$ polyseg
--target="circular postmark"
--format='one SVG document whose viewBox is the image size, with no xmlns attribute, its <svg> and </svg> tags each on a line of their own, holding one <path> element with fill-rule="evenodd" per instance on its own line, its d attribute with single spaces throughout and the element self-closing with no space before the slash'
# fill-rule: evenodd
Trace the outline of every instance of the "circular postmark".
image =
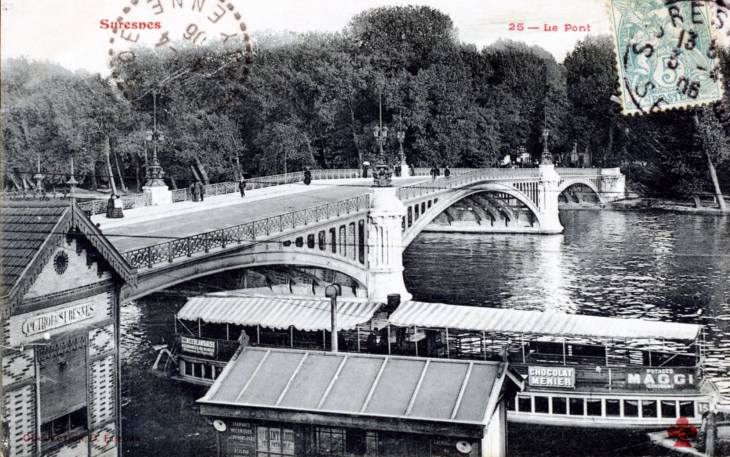
<svg viewBox="0 0 730 457">
<path fill-rule="evenodd" d="M 151 90 L 161 90 L 168 86 L 175 88 L 189 87 L 199 104 L 199 108 L 209 114 L 218 111 L 229 104 L 241 88 L 248 74 L 251 61 L 251 44 L 247 26 L 232 0 L 127 0 L 117 17 L 100 20 L 100 28 L 110 30 L 108 55 L 112 71 L 111 76 L 113 83 L 127 100 L 134 102 Z M 209 93 L 201 93 L 194 80 L 210 79 L 211 83 L 202 85 L 219 87 L 215 96 Z M 164 71 L 151 69 L 154 60 L 167 60 L 171 62 Z"/>
</svg>

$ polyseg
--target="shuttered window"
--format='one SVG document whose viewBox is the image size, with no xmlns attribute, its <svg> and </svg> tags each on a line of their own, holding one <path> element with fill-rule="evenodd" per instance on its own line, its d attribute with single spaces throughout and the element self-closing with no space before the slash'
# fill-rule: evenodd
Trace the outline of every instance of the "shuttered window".
<svg viewBox="0 0 730 457">
<path fill-rule="evenodd" d="M 87 370 L 86 366 L 87 340 L 83 334 L 47 345 L 38 351 L 38 358 L 40 369 L 41 422 L 46 423 L 81 408 L 86 407 Z"/>
</svg>

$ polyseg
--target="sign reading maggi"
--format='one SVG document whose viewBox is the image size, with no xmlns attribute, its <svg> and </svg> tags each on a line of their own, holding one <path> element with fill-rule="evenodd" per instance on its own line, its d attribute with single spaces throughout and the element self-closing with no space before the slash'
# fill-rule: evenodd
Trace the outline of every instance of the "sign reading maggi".
<svg viewBox="0 0 730 457">
<path fill-rule="evenodd" d="M 674 367 L 672 368 L 651 368 L 633 369 L 627 370 L 627 378 L 626 385 L 630 388 L 654 390 L 664 390 L 687 389 L 695 388 L 696 377 L 694 369 L 690 368 L 684 368 Z"/>
<path fill-rule="evenodd" d="M 571 367 L 534 367 L 530 366 L 528 369 L 528 382 L 530 386 L 539 387 L 550 387 L 573 388 L 575 387 L 575 369 Z"/>
<path fill-rule="evenodd" d="M 44 332 L 95 317 L 95 308 L 93 304 L 84 304 L 34 316 L 26 320 L 22 325 L 22 332 L 28 336 Z"/>
</svg>

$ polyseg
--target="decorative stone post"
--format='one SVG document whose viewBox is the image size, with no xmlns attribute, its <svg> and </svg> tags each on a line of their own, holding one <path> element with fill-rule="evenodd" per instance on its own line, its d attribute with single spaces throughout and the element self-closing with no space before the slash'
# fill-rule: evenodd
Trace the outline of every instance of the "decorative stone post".
<svg viewBox="0 0 730 457">
<path fill-rule="evenodd" d="M 387 303 L 387 294 L 400 294 L 402 301 L 410 300 L 412 296 L 406 289 L 403 278 L 402 250 L 402 221 L 406 214 L 406 208 L 396 194 L 396 188 L 391 187 L 373 188 L 373 193 L 371 199 L 371 208 L 369 216 L 368 250 L 368 289 L 369 301 Z"/>
<path fill-rule="evenodd" d="M 539 208 L 542 225 L 539 232 L 548 234 L 553 233 L 562 233 L 564 229 L 559 218 L 558 201 L 560 176 L 555 170 L 555 166 L 551 163 L 547 164 L 543 163 L 539 166 L 540 173 L 539 190 Z"/>
<path fill-rule="evenodd" d="M 619 168 L 600 169 L 600 176 L 598 188 L 601 193 L 604 202 L 614 201 L 625 198 L 626 187 L 625 182 L 625 176 L 621 172 Z"/>
</svg>

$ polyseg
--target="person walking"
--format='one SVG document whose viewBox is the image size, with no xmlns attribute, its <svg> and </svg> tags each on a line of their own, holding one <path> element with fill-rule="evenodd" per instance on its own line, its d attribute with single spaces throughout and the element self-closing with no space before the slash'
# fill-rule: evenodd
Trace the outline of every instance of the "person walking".
<svg viewBox="0 0 730 457">
<path fill-rule="evenodd" d="M 242 175 L 240 179 L 239 186 L 241 197 L 245 197 L 245 194 L 246 182 L 243 175 Z"/>
<path fill-rule="evenodd" d="M 191 190 L 193 202 L 198 202 L 200 196 L 199 191 L 198 182 L 196 181 L 191 184 Z"/>
<path fill-rule="evenodd" d="M 122 218 L 124 217 L 123 210 L 123 202 L 120 196 L 116 195 L 114 199 L 113 206 L 114 206 L 112 214 L 112 218 Z"/>
<path fill-rule="evenodd" d="M 449 167 L 447 166 L 449 165 L 445 166 L 444 173 L 445 178 L 449 178 L 451 173 Z"/>
<path fill-rule="evenodd" d="M 310 167 L 306 167 L 305 171 L 304 172 L 304 183 L 305 185 L 309 185 L 311 182 L 312 178 L 311 174 Z"/>
<path fill-rule="evenodd" d="M 114 202 L 114 194 L 111 194 L 110 197 L 107 202 L 106 215 L 107 218 L 113 218 Z"/>
<path fill-rule="evenodd" d="M 197 189 L 198 187 L 198 192 L 200 199 L 201 203 L 202 202 L 204 201 L 205 187 L 199 180 L 196 184 Z"/>
<path fill-rule="evenodd" d="M 395 175 L 396 177 L 400 177 L 401 175 L 402 169 L 401 165 L 396 165 L 395 168 Z"/>
</svg>

